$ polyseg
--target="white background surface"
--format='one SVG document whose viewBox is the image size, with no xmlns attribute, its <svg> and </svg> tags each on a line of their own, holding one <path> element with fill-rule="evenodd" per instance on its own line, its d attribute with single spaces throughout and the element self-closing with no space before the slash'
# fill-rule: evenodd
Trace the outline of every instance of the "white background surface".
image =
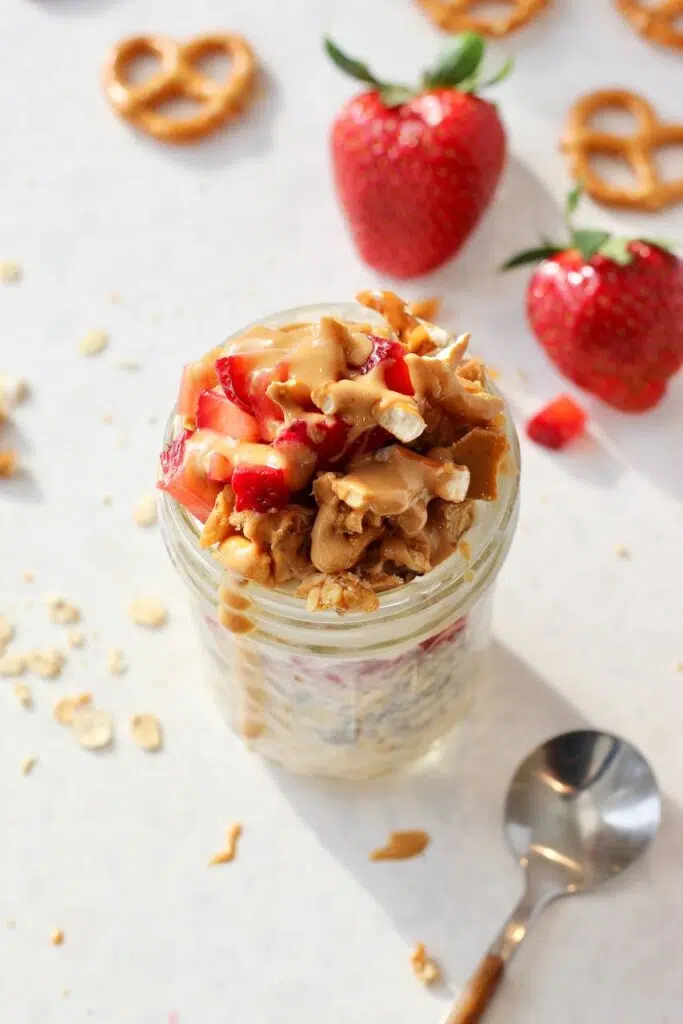
<svg viewBox="0 0 683 1024">
<path fill-rule="evenodd" d="M 387 780 L 359 790 L 295 781 L 270 770 L 240 749 L 218 717 L 202 682 L 184 596 L 157 533 L 132 525 L 133 501 L 151 485 L 163 418 L 175 392 L 181 363 L 260 314 L 304 302 L 346 298 L 379 279 L 359 263 L 345 234 L 328 180 L 326 133 L 331 116 L 354 87 L 325 62 L 318 44 L 324 29 L 386 73 L 409 79 L 437 50 L 441 38 L 409 0 L 261 0 L 136 0 L 4 0 L 0 12 L 2 171 L 0 181 L 0 258 L 20 261 L 25 280 L 0 290 L 0 368 L 28 376 L 35 395 L 16 415 L 16 438 L 31 476 L 0 486 L 0 608 L 18 625 L 17 650 L 63 637 L 48 621 L 42 595 L 58 590 L 82 607 L 89 645 L 71 654 L 62 681 L 33 683 L 36 710 L 20 709 L 6 680 L 0 694 L 0 920 L 16 919 L 15 931 L 0 925 L 0 1020 L 9 1024 L 166 1024 L 174 1011 L 180 1024 L 415 1024 L 439 1020 L 450 991 L 423 991 L 407 967 L 410 947 L 421 939 L 442 963 L 452 994 L 463 981 L 519 894 L 520 879 L 500 833 L 501 805 L 509 774 L 528 749 L 553 732 L 585 722 L 624 733 L 650 756 L 667 795 L 660 837 L 646 860 L 612 888 L 552 907 L 530 938 L 488 1020 L 508 1024 L 679 1024 L 683 1016 L 683 762 L 682 723 L 683 579 L 683 380 L 678 380 L 663 406 L 645 418 L 625 418 L 589 401 L 592 437 L 559 455 L 525 445 L 523 506 L 519 533 L 498 591 L 493 678 L 450 761 L 413 781 Z M 494 267 L 554 223 L 568 180 L 556 146 L 566 108 L 582 89 L 628 83 L 655 99 L 664 118 L 679 114 L 683 56 L 648 45 L 633 34 L 606 0 L 558 0 L 552 12 L 495 49 L 518 54 L 517 72 L 498 92 L 515 152 L 494 208 L 458 263 L 404 289 L 411 296 L 445 293 L 448 322 L 473 331 L 477 349 L 495 365 L 520 421 L 563 387 L 526 329 L 523 312 L 524 271 L 502 279 Z M 110 111 L 97 83 L 108 44 L 128 35 L 159 30 L 181 38 L 221 27 L 245 33 L 267 69 L 264 95 L 243 121 L 193 149 L 170 149 L 135 134 Z M 88 755 L 50 717 L 54 698 L 85 688 L 118 717 L 117 749 L 104 756 Z M 434 838 L 426 857 L 404 864 L 370 865 L 367 854 L 394 827 L 426 827 Z M 683 210 L 640 219 L 587 206 L 583 221 L 683 238 Z M 172 610 L 169 628 L 150 636 L 128 621 L 124 608 L 140 592 L 161 595 Z M 166 752 L 145 756 L 127 737 L 126 716 L 141 709 L 158 713 L 166 730 Z M 206 869 L 231 820 L 243 821 L 244 837 L 235 864 Z M 112 334 L 109 351 L 88 361 L 76 352 L 80 336 L 98 326 Z M 106 648 L 122 646 L 131 669 L 121 679 L 107 676 Z M 31 777 L 21 777 L 18 762 L 31 753 L 40 759 Z M 127 355 L 145 364 L 137 375 L 116 368 Z M 63 948 L 48 942 L 55 926 L 66 931 Z M 632 549 L 630 561 L 614 555 L 619 543 Z"/>
</svg>

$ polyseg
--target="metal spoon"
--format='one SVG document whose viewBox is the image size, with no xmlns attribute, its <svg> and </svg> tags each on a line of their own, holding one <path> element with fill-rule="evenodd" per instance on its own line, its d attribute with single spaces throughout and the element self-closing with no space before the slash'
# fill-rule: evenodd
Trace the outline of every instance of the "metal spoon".
<svg viewBox="0 0 683 1024">
<path fill-rule="evenodd" d="M 485 955 L 443 1024 L 474 1024 L 479 1020 L 501 981 L 509 963 L 539 912 L 557 897 L 591 889 L 623 871 L 640 856 L 655 835 L 660 820 L 661 800 L 657 782 L 649 765 L 635 748 L 616 736 L 590 730 L 568 732 L 544 743 L 519 766 L 508 789 L 504 819 L 507 838 L 525 873 L 525 892 L 510 918 Z"/>
</svg>

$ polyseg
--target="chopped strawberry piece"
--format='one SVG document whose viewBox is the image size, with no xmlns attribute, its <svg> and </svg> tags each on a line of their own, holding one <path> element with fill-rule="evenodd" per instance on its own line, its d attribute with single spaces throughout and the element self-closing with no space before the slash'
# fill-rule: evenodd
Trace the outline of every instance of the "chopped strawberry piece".
<svg viewBox="0 0 683 1024">
<path fill-rule="evenodd" d="M 269 441 L 274 436 L 275 430 L 272 424 L 283 421 L 283 413 L 281 407 L 271 400 L 266 393 L 268 387 L 273 381 L 285 382 L 288 378 L 288 369 L 285 363 L 281 362 L 272 367 L 262 367 L 263 352 L 256 353 L 237 353 L 219 358 L 216 362 L 216 370 L 221 385 L 227 397 L 242 410 L 256 418 L 261 428 L 261 435 Z"/>
<path fill-rule="evenodd" d="M 232 477 L 232 485 L 235 496 L 235 508 L 238 512 L 251 510 L 264 513 L 284 508 L 288 502 L 290 493 L 282 469 L 266 465 L 255 465 L 241 464 L 235 467 Z"/>
<path fill-rule="evenodd" d="M 346 460 L 362 455 L 367 454 L 395 441 L 395 439 L 384 427 L 376 426 L 361 434 L 356 440 L 351 443 L 346 452 Z"/>
<path fill-rule="evenodd" d="M 273 442 L 275 446 L 280 447 L 290 444 L 303 444 L 316 454 L 318 465 L 325 464 L 333 460 L 343 452 L 350 429 L 349 425 L 341 417 L 333 416 L 319 416 L 311 415 L 308 420 L 303 419 L 294 421 L 291 425 L 280 432 Z"/>
<path fill-rule="evenodd" d="M 167 492 L 201 522 L 205 522 L 213 507 L 217 495 L 221 488 L 221 484 L 207 479 L 198 469 L 193 459 L 186 457 L 186 443 L 192 432 L 186 430 L 167 445 L 160 457 L 162 476 L 157 482 L 157 487 Z"/>
<path fill-rule="evenodd" d="M 253 361 L 248 356 L 240 355 L 231 355 L 217 359 L 215 366 L 219 381 L 227 397 L 236 405 L 246 413 L 252 414 L 249 390 Z"/>
<path fill-rule="evenodd" d="M 180 415 L 194 420 L 197 412 L 198 399 L 202 391 L 213 388 L 217 382 L 217 376 L 214 367 L 208 362 L 202 360 L 186 364 L 183 370 L 177 406 L 177 411 Z"/>
<path fill-rule="evenodd" d="M 210 429 L 228 437 L 252 441 L 258 440 L 260 436 L 259 426 L 254 417 L 245 412 L 227 397 L 219 387 L 209 390 L 203 391 L 199 396 L 196 415 L 196 424 L 199 429 Z"/>
<path fill-rule="evenodd" d="M 413 395 L 414 391 L 405 357 L 404 349 L 398 342 L 370 335 L 373 345 L 373 350 L 365 363 L 358 371 L 360 375 L 366 374 L 381 364 L 384 374 L 384 381 L 388 389 L 407 395 Z"/>
<path fill-rule="evenodd" d="M 528 422 L 526 430 L 530 439 L 543 446 L 553 449 L 560 449 L 577 437 L 583 432 L 587 420 L 587 416 L 583 409 L 568 395 L 561 395 L 542 409 Z"/>
</svg>

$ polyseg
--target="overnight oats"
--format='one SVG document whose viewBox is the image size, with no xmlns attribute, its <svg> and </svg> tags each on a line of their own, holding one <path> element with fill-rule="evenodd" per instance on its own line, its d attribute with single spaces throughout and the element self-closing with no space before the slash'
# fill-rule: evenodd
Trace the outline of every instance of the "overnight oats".
<svg viewBox="0 0 683 1024">
<path fill-rule="evenodd" d="M 391 291 L 359 294 L 358 302 L 296 309 L 263 319 L 184 368 L 177 405 L 168 427 L 159 473 L 163 532 L 172 560 L 189 586 L 218 704 L 247 746 L 295 772 L 333 777 L 364 778 L 390 770 L 422 757 L 463 718 L 471 704 L 489 643 L 492 587 L 512 539 L 517 515 L 519 453 L 513 425 L 481 362 L 468 356 L 468 335 L 457 337 L 419 318 Z"/>
</svg>

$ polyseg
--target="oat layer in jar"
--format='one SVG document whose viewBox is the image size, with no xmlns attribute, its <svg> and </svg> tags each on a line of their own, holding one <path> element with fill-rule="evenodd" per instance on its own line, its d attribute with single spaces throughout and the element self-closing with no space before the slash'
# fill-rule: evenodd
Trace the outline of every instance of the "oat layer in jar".
<svg viewBox="0 0 683 1024">
<path fill-rule="evenodd" d="M 338 524 L 353 532 L 352 518 L 362 514 L 373 539 L 350 572 L 335 573 L 315 549 L 321 535 L 304 545 L 304 558 L 314 557 L 313 574 L 280 582 L 239 572 L 239 562 L 206 545 L 206 498 L 196 480 L 198 460 L 194 455 L 180 484 L 161 494 L 161 524 L 169 554 L 188 588 L 207 660 L 207 675 L 223 715 L 250 749 L 294 772 L 317 776 L 362 779 L 396 769 L 422 758 L 463 719 L 475 698 L 489 646 L 492 588 L 514 534 L 518 504 L 519 452 L 514 428 L 492 384 L 466 369 L 463 378 L 474 408 L 488 395 L 498 403 L 496 429 L 505 440 L 505 454 L 497 463 L 495 494 L 482 501 L 467 498 L 467 482 L 483 475 L 469 457 L 471 472 L 463 468 L 465 486 L 437 443 L 422 455 L 412 437 L 394 443 L 409 422 L 392 408 L 388 417 L 363 432 L 397 430 L 380 451 L 359 453 L 339 464 L 317 465 L 310 486 L 320 506 L 307 511 L 303 488 L 296 499 L 319 526 L 328 490 L 333 493 Z M 393 317 L 351 303 L 294 309 L 267 318 L 233 337 L 241 339 L 257 328 L 281 329 L 331 318 L 347 327 L 361 324 L 382 353 L 382 338 L 398 337 L 405 352 L 421 352 L 426 369 L 429 356 L 443 356 L 450 343 L 445 333 L 434 328 L 435 345 L 412 346 Z M 221 495 L 234 524 L 245 523 L 245 513 L 235 513 L 235 496 L 244 503 L 263 480 L 252 465 L 263 445 L 245 442 L 250 470 L 223 446 L 221 458 L 231 458 L 233 476 Z M 460 517 L 460 532 L 425 566 L 415 561 L 436 522 L 445 529 Z M 421 359 L 407 360 L 415 386 L 402 387 L 396 363 L 385 379 L 415 403 L 420 396 Z M 396 471 L 401 479 L 373 504 L 357 497 L 370 479 L 373 483 Z M 202 435 L 201 466 L 222 465 L 213 446 Z M 166 453 L 178 451 L 178 411 L 168 424 Z M 466 452 L 464 435 L 483 430 L 468 423 L 454 435 L 458 453 Z M 364 373 L 363 352 L 349 356 L 351 378 Z M 419 470 L 421 490 L 403 494 L 402 487 Z M 312 392 L 327 420 L 346 411 L 323 406 L 316 388 Z M 299 423 L 291 409 L 291 387 L 283 419 L 288 428 Z M 445 433 L 421 402 L 429 430 Z M 281 464 L 269 455 L 264 462 L 269 472 Z M 397 551 L 397 538 L 410 549 L 404 559 Z M 277 500 L 277 476 L 270 476 L 273 503 Z M 232 530 L 229 538 L 239 547 L 246 539 Z M 273 445 L 285 429 L 276 425 Z M 413 522 L 421 517 L 423 528 L 419 534 Z M 423 331 L 423 322 L 412 319 L 411 325 Z M 272 512 L 254 515 L 265 523 Z M 339 519 L 340 503 L 349 519 Z M 434 442 L 454 440 L 434 435 Z M 278 386 L 267 395 L 280 396 Z"/>
</svg>

